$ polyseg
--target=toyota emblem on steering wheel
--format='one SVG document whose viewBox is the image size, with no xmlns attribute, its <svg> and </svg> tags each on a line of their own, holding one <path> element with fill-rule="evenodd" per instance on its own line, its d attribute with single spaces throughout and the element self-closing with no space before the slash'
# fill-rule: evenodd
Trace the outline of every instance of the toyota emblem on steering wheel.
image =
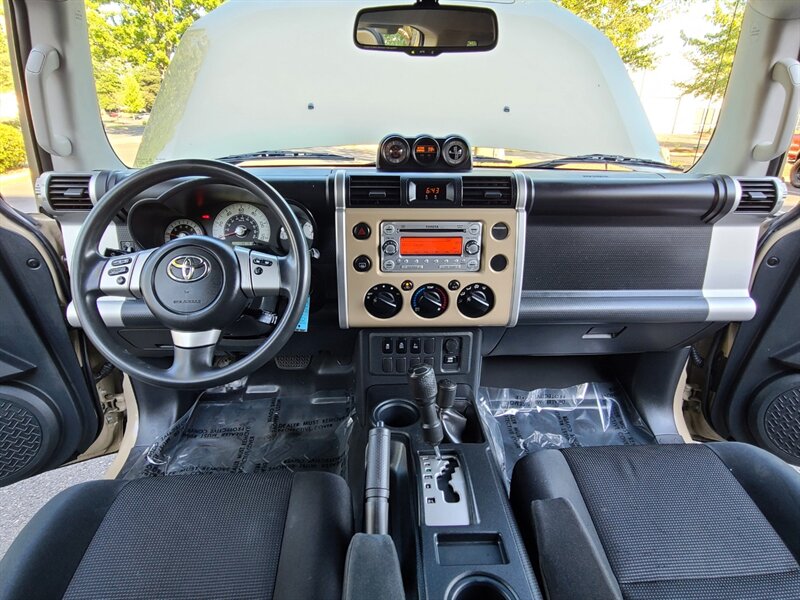
<svg viewBox="0 0 800 600">
<path fill-rule="evenodd" d="M 211 265 L 205 258 L 194 255 L 186 255 L 184 256 L 179 256 L 170 261 L 167 267 L 167 274 L 172 280 L 183 283 L 199 281 L 208 275 L 211 269 Z"/>
</svg>

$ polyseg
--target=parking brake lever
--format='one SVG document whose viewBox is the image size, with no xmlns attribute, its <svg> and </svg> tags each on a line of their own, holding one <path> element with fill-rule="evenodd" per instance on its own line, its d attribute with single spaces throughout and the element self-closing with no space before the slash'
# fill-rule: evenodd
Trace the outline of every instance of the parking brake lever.
<svg viewBox="0 0 800 600">
<path fill-rule="evenodd" d="M 408 381 L 412 398 L 418 406 L 421 414 L 423 437 L 426 442 L 432 445 L 437 458 L 441 460 L 439 445 L 443 439 L 443 430 L 436 403 L 437 391 L 437 384 L 433 366 L 422 364 L 411 368 L 408 373 Z"/>
</svg>

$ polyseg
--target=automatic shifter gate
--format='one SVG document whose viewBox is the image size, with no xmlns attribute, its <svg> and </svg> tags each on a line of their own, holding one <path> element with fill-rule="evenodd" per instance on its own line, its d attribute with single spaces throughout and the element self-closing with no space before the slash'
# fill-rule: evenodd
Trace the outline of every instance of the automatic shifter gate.
<svg viewBox="0 0 800 600">
<path fill-rule="evenodd" d="M 468 498 L 464 473 L 458 458 L 454 456 L 445 456 L 440 459 L 434 456 L 420 456 L 420 471 L 422 475 L 422 499 L 425 524 L 429 526 L 461 526 L 470 524 L 470 515 Z"/>
</svg>

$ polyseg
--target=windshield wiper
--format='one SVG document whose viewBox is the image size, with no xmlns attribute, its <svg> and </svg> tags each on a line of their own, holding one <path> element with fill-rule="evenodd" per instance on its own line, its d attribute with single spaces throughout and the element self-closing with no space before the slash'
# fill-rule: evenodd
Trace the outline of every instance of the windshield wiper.
<svg viewBox="0 0 800 600">
<path fill-rule="evenodd" d="M 493 163 L 510 164 L 514 162 L 509 159 L 500 158 L 491 156 L 478 155 L 474 155 L 472 158 L 473 162 L 488 163 Z"/>
<path fill-rule="evenodd" d="M 320 159 L 342 161 L 351 161 L 356 160 L 352 157 L 332 153 L 288 150 L 262 150 L 262 151 L 231 155 L 216 159 L 223 162 L 236 163 L 252 160 L 287 159 Z"/>
<path fill-rule="evenodd" d="M 554 169 L 566 165 L 574 163 L 603 164 L 613 164 L 631 167 L 648 167 L 664 169 L 683 172 L 681 168 L 655 160 L 622 156 L 623 155 L 599 154 L 587 154 L 525 164 L 519 166 L 516 168 L 547 169 Z"/>
</svg>

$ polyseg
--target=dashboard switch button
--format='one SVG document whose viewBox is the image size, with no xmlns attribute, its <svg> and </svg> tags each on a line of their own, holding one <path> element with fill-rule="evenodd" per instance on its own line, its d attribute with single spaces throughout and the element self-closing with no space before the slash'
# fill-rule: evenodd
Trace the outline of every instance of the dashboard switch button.
<svg viewBox="0 0 800 600">
<path fill-rule="evenodd" d="M 360 255 L 355 259 L 353 263 L 354 269 L 358 272 L 366 272 L 370 270 L 372 265 L 371 261 L 369 257 L 365 255 Z"/>
<path fill-rule="evenodd" d="M 371 234 L 371 228 L 367 223 L 361 222 L 354 226 L 353 231 L 353 235 L 356 239 L 361 240 L 365 240 L 369 238 Z"/>
</svg>

